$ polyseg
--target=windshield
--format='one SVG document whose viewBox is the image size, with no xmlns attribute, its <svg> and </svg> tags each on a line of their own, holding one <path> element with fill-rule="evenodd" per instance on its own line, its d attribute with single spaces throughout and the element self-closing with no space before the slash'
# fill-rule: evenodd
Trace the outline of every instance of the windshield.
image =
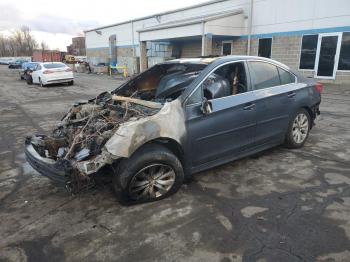
<svg viewBox="0 0 350 262">
<path fill-rule="evenodd" d="M 43 68 L 50 69 L 58 68 L 62 68 L 66 67 L 66 65 L 62 63 L 49 63 L 51 64 L 46 64 L 42 65 L 45 67 Z"/>
<path fill-rule="evenodd" d="M 190 85 L 199 74 L 207 65 L 202 63 L 178 63 L 165 63 L 156 65 L 132 79 L 120 88 L 113 92 L 124 96 L 133 96 L 144 100 L 157 101 L 173 100 L 180 96 L 185 89 Z"/>
</svg>

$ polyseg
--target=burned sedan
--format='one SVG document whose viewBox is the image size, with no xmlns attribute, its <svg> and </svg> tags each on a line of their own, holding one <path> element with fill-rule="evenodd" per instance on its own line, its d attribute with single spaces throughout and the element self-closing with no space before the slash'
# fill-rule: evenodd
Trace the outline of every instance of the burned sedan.
<svg viewBox="0 0 350 262">
<path fill-rule="evenodd" d="M 120 200 L 135 203 L 162 199 L 174 193 L 179 189 L 185 178 L 194 173 L 282 144 L 290 148 L 298 148 L 303 146 L 318 114 L 321 98 L 322 86 L 291 71 L 288 67 L 273 60 L 258 57 L 236 56 L 218 58 L 179 59 L 159 64 L 131 79 L 112 92 L 105 92 L 90 100 L 73 106 L 50 135 L 34 135 L 26 139 L 25 151 L 28 162 L 40 173 L 72 191 L 76 192 L 93 185 L 98 178 L 108 175 L 112 176 L 113 186 Z"/>
</svg>

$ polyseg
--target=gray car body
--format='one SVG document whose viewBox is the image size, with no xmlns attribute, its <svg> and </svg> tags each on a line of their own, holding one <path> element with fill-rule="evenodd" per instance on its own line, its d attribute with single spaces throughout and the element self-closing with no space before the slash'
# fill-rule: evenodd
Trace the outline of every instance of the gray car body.
<svg viewBox="0 0 350 262">
<path fill-rule="evenodd" d="M 315 90 L 315 82 L 311 79 L 307 79 L 294 73 L 286 66 L 275 61 L 259 57 L 235 56 L 216 58 L 210 61 L 201 59 L 182 59 L 170 61 L 165 63 L 202 63 L 206 66 L 178 98 L 163 105 L 159 104 L 160 110 L 156 114 L 149 116 L 127 121 L 119 125 L 117 129 L 104 146 L 101 153 L 92 159 L 83 161 L 71 161 L 70 165 L 81 173 L 88 175 L 96 173 L 104 166 L 116 163 L 122 159 L 129 158 L 138 150 L 148 143 L 160 143 L 172 151 L 180 160 L 187 175 L 197 172 L 240 158 L 244 157 L 283 143 L 285 139 L 289 124 L 297 111 L 302 108 L 308 111 L 313 121 L 319 111 L 318 107 L 321 101 L 321 94 Z M 247 79 L 248 92 L 209 100 L 211 112 L 203 112 L 203 93 L 201 85 L 206 78 L 219 67 L 236 62 L 244 63 Z M 259 61 L 272 64 L 285 70 L 295 75 L 295 82 L 254 91 L 254 84 L 251 79 L 249 61 Z M 61 177 L 67 176 L 67 170 L 53 160 L 42 157 L 35 151 L 32 145 L 33 138 L 26 140 L 26 156 L 31 165 L 44 175 L 62 181 Z M 131 79 L 112 92 L 112 94 L 119 95 L 128 88 L 128 83 L 136 79 Z M 138 77 L 147 76 L 147 71 Z"/>
<path fill-rule="evenodd" d="M 292 117 L 298 109 L 305 108 L 314 120 L 322 97 L 314 88 L 315 82 L 293 73 L 287 66 L 272 60 L 259 57 L 231 56 L 216 59 L 205 67 L 196 79 L 188 86 L 180 97 L 174 101 L 165 104 L 163 109 L 156 115 L 134 122 L 126 123 L 120 127 L 116 133 L 106 144 L 106 150 L 115 157 L 130 157 L 138 148 L 147 143 L 159 141 L 165 144 L 180 158 L 187 174 L 193 173 L 243 157 L 283 143 L 290 122 Z M 203 113 L 202 107 L 203 95 L 197 96 L 197 100 L 192 98 L 201 88 L 201 83 L 213 72 L 221 66 L 236 62 L 244 62 L 247 75 L 248 92 L 244 93 L 210 100 L 212 112 L 208 114 Z M 259 61 L 275 65 L 295 75 L 295 83 L 255 90 L 249 72 L 249 61 Z M 192 60 L 180 59 L 167 62 L 165 63 L 188 63 Z"/>
</svg>

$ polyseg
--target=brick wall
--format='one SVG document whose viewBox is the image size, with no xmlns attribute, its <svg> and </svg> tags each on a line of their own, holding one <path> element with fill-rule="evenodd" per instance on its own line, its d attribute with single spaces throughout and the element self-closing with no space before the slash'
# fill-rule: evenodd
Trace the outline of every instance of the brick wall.
<svg viewBox="0 0 350 262">
<path fill-rule="evenodd" d="M 86 50 L 87 60 L 93 64 L 96 64 L 101 62 L 106 63 L 108 62 L 109 58 L 109 48 L 107 47 L 105 48 L 98 48 L 88 49 Z"/>
<path fill-rule="evenodd" d="M 272 49 L 271 58 L 282 63 L 283 63 L 293 69 L 298 69 L 299 67 L 300 52 L 301 46 L 301 37 L 299 36 L 279 37 L 275 36 L 272 40 Z"/>
<path fill-rule="evenodd" d="M 201 40 L 198 41 L 184 42 L 182 46 L 182 49 L 181 58 L 192 58 L 201 56 L 201 51 L 202 45 Z"/>
<path fill-rule="evenodd" d="M 231 41 L 233 42 L 232 47 L 232 55 L 246 55 L 247 53 L 247 40 L 245 39 L 238 39 Z"/>
<path fill-rule="evenodd" d="M 133 48 L 127 47 L 117 47 L 117 57 L 133 57 Z"/>
</svg>

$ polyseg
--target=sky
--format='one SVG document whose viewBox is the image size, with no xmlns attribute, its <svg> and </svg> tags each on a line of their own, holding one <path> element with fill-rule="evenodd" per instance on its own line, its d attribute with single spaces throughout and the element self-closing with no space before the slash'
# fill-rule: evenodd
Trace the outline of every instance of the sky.
<svg viewBox="0 0 350 262">
<path fill-rule="evenodd" d="M 61 0 L 57 1 L 41 0 L 27 1 L 29 0 L 0 0 L 0 33 L 7 35 L 14 30 L 18 29 L 23 25 L 28 26 L 39 43 L 44 40 L 51 49 L 59 49 L 66 52 L 66 46 L 71 44 L 71 38 L 77 36 L 84 36 L 83 31 L 89 29 L 101 26 L 112 24 L 161 12 L 193 5 L 207 1 L 209 0 L 115 0 L 92 1 L 86 0 Z"/>
</svg>

